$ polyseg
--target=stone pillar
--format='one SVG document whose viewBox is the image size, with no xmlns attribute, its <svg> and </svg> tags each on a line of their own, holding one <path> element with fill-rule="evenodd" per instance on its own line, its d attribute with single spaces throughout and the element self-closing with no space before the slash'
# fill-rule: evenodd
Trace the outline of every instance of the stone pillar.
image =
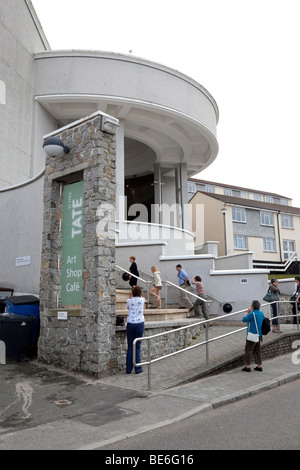
<svg viewBox="0 0 300 470">
<path fill-rule="evenodd" d="M 44 184 L 44 219 L 40 290 L 40 305 L 41 327 L 38 348 L 38 360 L 70 370 L 84 372 L 100 377 L 116 370 L 115 343 L 115 206 L 116 183 L 115 179 L 116 135 L 102 131 L 103 116 L 100 111 L 85 119 L 73 123 L 50 135 L 60 138 L 71 150 L 60 157 L 47 157 Z M 69 233 L 71 242 L 82 231 L 81 246 L 82 257 L 67 251 L 73 248 L 64 234 Z M 72 190 L 76 184 L 81 192 L 72 201 Z"/>
</svg>

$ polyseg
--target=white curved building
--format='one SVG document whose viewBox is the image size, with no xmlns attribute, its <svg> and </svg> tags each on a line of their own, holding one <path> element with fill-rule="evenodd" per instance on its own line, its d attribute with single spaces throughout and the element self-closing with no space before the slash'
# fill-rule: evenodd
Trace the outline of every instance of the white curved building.
<svg viewBox="0 0 300 470">
<path fill-rule="evenodd" d="M 151 237 L 147 231 L 150 225 L 159 231 L 155 236 L 164 246 L 160 254 L 168 255 L 194 253 L 192 244 L 185 250 L 182 243 L 171 242 L 170 227 L 183 232 L 190 242 L 194 237 L 188 232 L 189 226 L 187 207 L 187 178 L 197 174 L 213 162 L 218 152 L 216 129 L 218 118 L 218 107 L 210 93 L 201 85 L 178 71 L 134 56 L 94 51 L 51 51 L 48 43 L 30 0 L 0 0 L 1 13 L 0 48 L 0 139 L 1 145 L 0 204 L 3 221 L 1 256 L 3 267 L 1 280 L 13 284 L 18 291 L 38 292 L 39 263 L 42 216 L 42 185 L 35 182 L 42 177 L 45 161 L 42 145 L 44 137 L 72 122 L 99 111 L 118 119 L 116 176 L 117 192 L 117 217 L 119 221 L 120 246 L 127 246 L 135 242 L 122 237 L 122 225 L 128 220 L 135 220 L 144 224 L 143 243 L 153 243 L 153 231 Z M 28 208 L 35 199 L 34 223 L 19 212 L 18 197 L 24 202 L 24 186 Z M 17 269 L 15 259 L 31 255 L 31 261 L 22 274 Z M 10 250 L 4 245 L 3 240 L 9 240 Z M 169 241 L 165 240 L 164 229 L 168 232 Z M 177 207 L 171 212 L 162 208 L 173 207 Z M 127 196 L 127 205 L 122 196 Z"/>
</svg>

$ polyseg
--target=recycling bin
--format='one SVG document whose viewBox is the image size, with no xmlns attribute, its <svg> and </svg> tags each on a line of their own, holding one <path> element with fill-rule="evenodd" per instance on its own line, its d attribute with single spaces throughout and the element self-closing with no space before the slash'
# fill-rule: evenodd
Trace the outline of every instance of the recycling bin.
<svg viewBox="0 0 300 470">
<path fill-rule="evenodd" d="M 28 359 L 27 354 L 30 347 L 30 337 L 35 317 L 31 315 L 23 316 L 25 315 L 17 315 L 13 313 L 5 313 L 0 315 L 0 340 L 5 343 L 6 351 L 6 362 L 16 362 L 23 361 Z"/>
<path fill-rule="evenodd" d="M 5 312 L 6 304 L 6 300 L 4 299 L 0 299 L 0 313 L 4 313 Z"/>
<path fill-rule="evenodd" d="M 22 295 L 18 296 L 11 296 L 6 299 L 6 312 L 10 313 L 14 313 L 18 315 L 23 315 L 25 316 L 30 315 L 35 316 L 30 339 L 30 345 L 34 348 L 37 346 L 40 329 L 40 302 L 39 298 L 33 295 Z"/>
</svg>

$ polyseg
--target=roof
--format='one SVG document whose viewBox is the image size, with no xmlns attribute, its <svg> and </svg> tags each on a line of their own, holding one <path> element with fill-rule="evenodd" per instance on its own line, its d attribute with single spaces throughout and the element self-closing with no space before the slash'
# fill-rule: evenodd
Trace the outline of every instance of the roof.
<svg viewBox="0 0 300 470">
<path fill-rule="evenodd" d="M 193 178 L 189 178 L 188 181 L 194 182 L 202 184 L 206 184 L 223 187 L 240 190 L 243 191 L 254 192 L 254 193 L 270 195 L 282 198 L 291 200 L 291 198 L 275 193 L 257 190 L 255 189 L 251 189 L 243 187 L 236 186 L 229 184 L 213 182 L 210 181 Z"/>
<path fill-rule="evenodd" d="M 236 197 L 219 194 L 210 193 L 198 191 L 191 199 L 198 193 L 204 194 L 209 197 L 216 199 L 226 204 L 238 205 L 241 206 L 255 208 L 272 211 L 276 212 L 289 213 L 297 215 L 300 215 L 300 208 L 295 207 L 287 205 L 278 204 L 270 203 L 243 198 Z"/>
</svg>

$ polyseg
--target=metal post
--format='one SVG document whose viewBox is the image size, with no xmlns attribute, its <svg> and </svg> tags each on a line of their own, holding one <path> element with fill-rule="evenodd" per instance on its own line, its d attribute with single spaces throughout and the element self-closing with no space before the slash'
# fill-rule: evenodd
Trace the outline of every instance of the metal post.
<svg viewBox="0 0 300 470">
<path fill-rule="evenodd" d="M 168 284 L 165 284 L 165 307 L 167 310 L 168 306 Z"/>
<path fill-rule="evenodd" d="M 205 330 L 206 342 L 206 364 L 210 363 L 209 362 L 209 345 L 208 341 L 209 337 L 208 333 L 209 327 L 209 322 L 207 323 L 205 323 L 206 329 L 205 327 L 206 332 Z"/>
<path fill-rule="evenodd" d="M 151 388 L 151 352 L 150 341 L 151 341 L 149 338 L 148 343 L 148 390 L 152 389 Z"/>
<path fill-rule="evenodd" d="M 280 332 L 280 305 L 279 303 L 275 304 L 277 305 L 277 309 L 275 310 L 277 310 L 278 328 L 278 332 Z"/>
</svg>

